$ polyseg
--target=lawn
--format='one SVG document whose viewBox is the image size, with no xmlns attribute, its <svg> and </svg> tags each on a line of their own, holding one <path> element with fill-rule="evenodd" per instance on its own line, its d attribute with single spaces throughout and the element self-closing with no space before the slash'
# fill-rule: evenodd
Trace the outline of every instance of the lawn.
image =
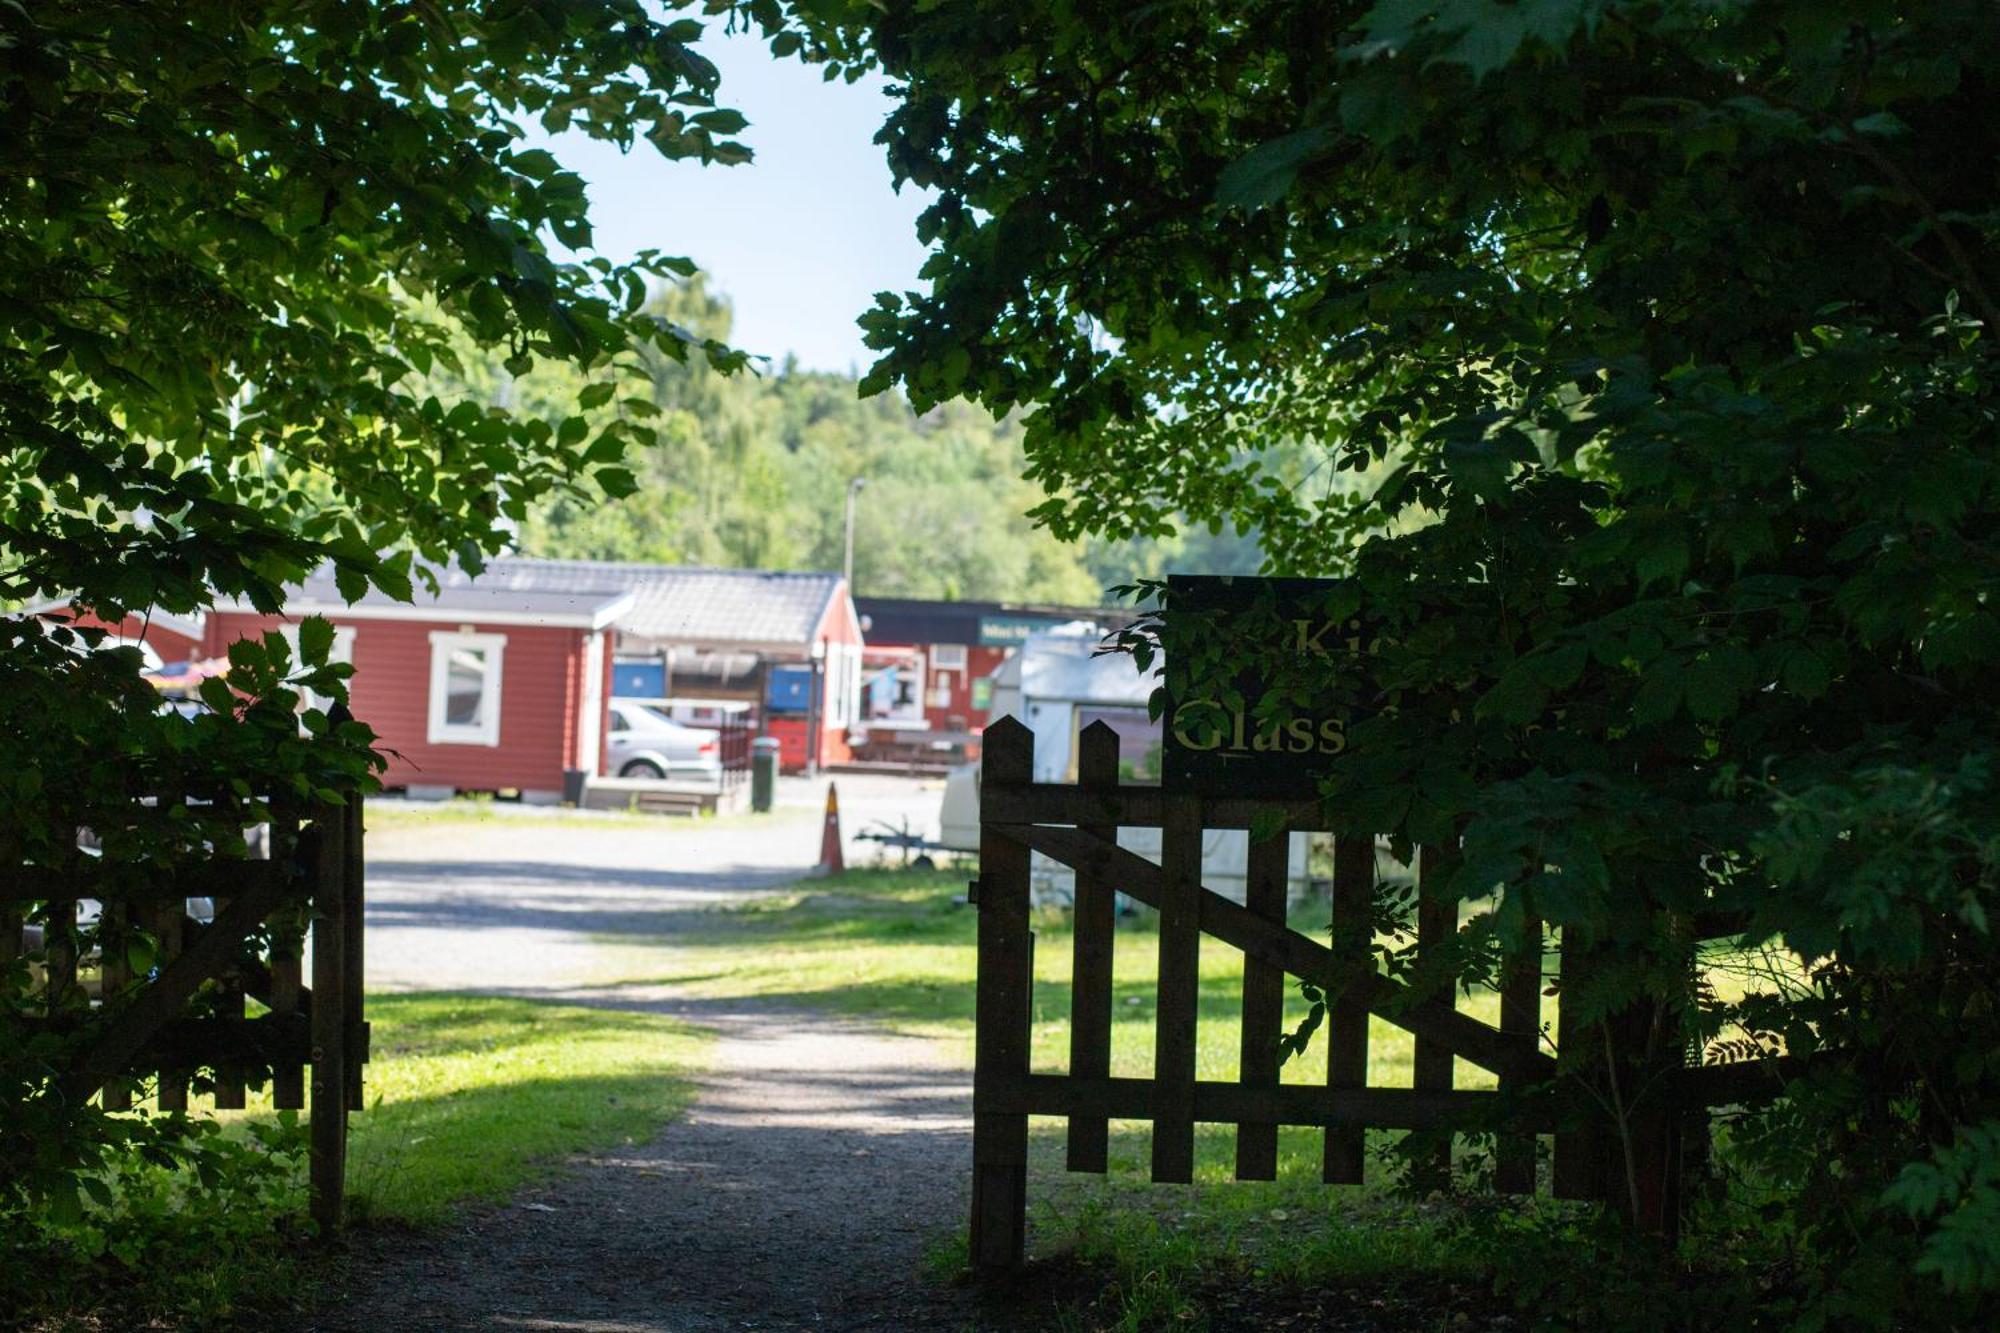
<svg viewBox="0 0 2000 1333">
<path fill-rule="evenodd" d="M 708 1038 L 692 1027 L 657 1015 L 492 997 L 431 993 L 370 996 L 371 1060 L 366 1071 L 368 1109 L 352 1116 L 348 1173 L 350 1218 L 358 1223 L 436 1224 L 462 1204 L 500 1199 L 571 1155 L 644 1140 L 686 1108 Z M 34 1327 L 52 1329 L 225 1326 L 294 1307 L 310 1289 L 319 1266 L 301 1242 L 306 1200 L 302 1161 L 289 1185 L 232 1202 L 202 1202 L 164 1173 L 140 1174 L 115 1218 L 50 1241 L 35 1299 L 48 1301 L 47 1312 L 17 1312 Z M 253 1093 L 246 1110 L 216 1113 L 226 1135 L 245 1142 L 268 1135 L 277 1116 L 266 1096 Z M 107 1248 L 132 1260 L 130 1269 L 90 1261 Z M 194 1097 L 192 1111 L 209 1112 L 208 1098 Z"/>
<path fill-rule="evenodd" d="M 1280 1178 L 1267 1184 L 1232 1180 L 1233 1129 L 1198 1125 L 1195 1182 L 1186 1186 L 1154 1186 L 1148 1179 L 1149 1131 L 1140 1123 L 1114 1123 L 1108 1177 L 1069 1175 L 1063 1168 L 1063 1121 L 1032 1121 L 1030 1257 L 1088 1268 L 1100 1286 L 1080 1327 L 1156 1327 L 1212 1311 L 1217 1265 L 1287 1285 L 1415 1283 L 1448 1292 L 1476 1275 L 1441 1239 L 1441 1205 L 1402 1198 L 1379 1183 L 1358 1190 L 1320 1184 L 1320 1133 L 1303 1127 L 1280 1132 Z M 802 883 L 789 893 L 713 913 L 709 927 L 648 949 L 626 939 L 604 941 L 630 984 L 670 984 L 709 997 L 758 996 L 807 1008 L 870 1018 L 896 1030 L 935 1037 L 971 1064 L 976 919 L 962 874 L 873 870 Z M 1156 933 L 1149 912 L 1119 922 L 1114 959 L 1113 1073 L 1140 1077 L 1152 1072 Z M 1051 910 L 1036 917 L 1033 1068 L 1054 1073 L 1067 1068 L 1072 935 L 1065 914 Z M 1229 1080 L 1237 1075 L 1242 954 L 1204 938 L 1197 1060 L 1200 1078 Z M 1408 1034 L 1377 1018 L 1371 1024 L 1371 1079 L 1380 1085 L 1410 1084 L 1413 1047 Z M 1326 1044 L 1321 1040 L 1282 1071 L 1287 1082 L 1324 1082 Z M 937 1259 L 941 1272 L 962 1263 L 963 1236 L 940 1241 Z M 1461 997 L 1460 1008 L 1492 1022 L 1497 996 Z M 1461 1061 L 1456 1072 L 1461 1087 L 1491 1086 L 1491 1076 Z M 1292 990 L 1287 1021 L 1302 1019 L 1306 1006 Z M 1325 908 L 1306 905 L 1295 916 L 1308 922 Z"/>
<path fill-rule="evenodd" d="M 368 1109 L 352 1118 L 349 1181 L 351 1215 L 358 1221 L 436 1222 L 461 1202 L 499 1199 L 568 1155 L 641 1140 L 683 1111 L 691 1096 L 690 1074 L 701 1064 L 706 1037 L 682 1023 L 653 1014 L 549 1004 L 519 999 L 428 993 L 371 996 L 372 1060 L 367 1069 Z"/>
</svg>

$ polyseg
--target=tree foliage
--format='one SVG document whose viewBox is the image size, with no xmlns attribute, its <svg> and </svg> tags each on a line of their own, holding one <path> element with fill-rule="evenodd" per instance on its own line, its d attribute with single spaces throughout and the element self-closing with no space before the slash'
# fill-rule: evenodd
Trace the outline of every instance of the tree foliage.
<svg viewBox="0 0 2000 1333">
<path fill-rule="evenodd" d="M 582 180 L 524 139 L 524 121 L 703 161 L 743 161 L 740 114 L 713 107 L 716 71 L 689 46 L 701 24 L 656 21 L 637 0 L 505 0 L 490 4 L 28 4 L 6 7 L 0 155 L 0 436 L 6 443 L 0 522 L 0 595 L 82 591 L 102 606 L 196 610 L 213 590 L 274 607 L 282 583 L 330 556 L 349 586 L 406 587 L 411 550 L 434 560 L 498 550 L 508 517 L 645 430 L 621 421 L 595 437 L 421 393 L 421 375 L 458 354 L 459 339 L 507 349 L 517 370 L 543 359 L 603 366 L 638 344 L 680 352 L 681 336 L 644 312 L 649 281 L 689 265 L 651 253 L 630 264 L 551 258 L 550 241 L 587 248 L 591 235 Z"/>
<path fill-rule="evenodd" d="M 11 605 L 62 596 L 115 622 L 128 611 L 198 612 L 218 593 L 275 611 L 285 585 L 330 560 L 344 592 L 410 593 L 415 558 L 477 565 L 539 501 L 611 473 L 625 449 L 654 439 L 638 416 L 586 420 L 582 404 L 531 415 L 430 391 L 472 349 L 499 349 L 513 374 L 553 361 L 588 370 L 600 394 L 695 345 L 711 366 L 732 368 L 736 354 L 662 321 L 646 307 L 654 285 L 692 265 L 650 252 L 625 265 L 594 257 L 582 180 L 525 140 L 531 124 L 717 165 L 746 161 L 741 114 L 715 105 L 716 70 L 690 47 L 702 24 L 658 17 L 639 0 L 307 0 L 11 1 L 0 5 L 0 599 Z M 208 858 L 244 855 L 243 831 L 282 805 L 351 798 L 374 782 L 368 729 L 297 709 L 302 689 L 338 697 L 345 669 L 325 662 L 332 635 L 321 621 L 300 628 L 298 657 L 279 635 L 232 648 L 229 685 L 211 681 L 202 718 L 163 713 L 132 649 L 106 649 L 101 635 L 17 617 L 0 627 L 0 861 L 61 872 L 79 861 L 78 830 L 97 831 L 100 875 L 137 880 Z M 75 987 L 53 993 L 36 980 L 45 957 L 7 948 L 0 961 L 0 1249 L 9 1271 L 36 1272 L 107 1229 L 75 1224 L 80 1208 L 111 1204 L 117 1160 L 191 1169 L 187 1189 L 261 1193 L 260 1179 L 229 1167 L 234 1150 L 179 1116 L 117 1116 L 63 1097 L 54 1074 L 128 994 L 93 1007 Z M 71 946 L 145 958 L 150 937 L 89 928 Z M 29 920 L 67 937 L 75 908 L 27 903 Z M 162 790 L 192 799 L 148 804 Z"/>
<path fill-rule="evenodd" d="M 1042 495 L 1025 480 L 1020 423 L 962 402 L 941 404 L 919 417 L 896 392 L 860 400 L 855 377 L 783 364 L 754 373 L 720 374 L 700 352 L 678 360 L 647 351 L 639 357 L 646 378 L 593 409 L 593 420 L 640 412 L 655 434 L 651 444 L 629 452 L 611 490 L 596 485 L 581 495 L 554 494 L 530 508 L 519 532 L 521 550 L 534 555 L 746 567 L 839 569 L 843 558 L 846 489 L 854 477 L 867 481 L 856 506 L 855 567 L 858 590 L 882 596 L 1022 600 L 1095 605 L 1110 585 L 1160 570 L 1167 550 L 1221 572 L 1250 572 L 1260 560 L 1253 542 L 1232 532 L 1213 538 L 1168 536 L 1131 542 L 1062 541 L 1025 517 Z M 554 422 L 573 409 L 592 381 L 573 365 L 546 364 L 516 379 L 493 357 L 467 360 L 463 375 L 435 379 L 441 397 L 510 402 L 517 411 Z M 648 308 L 655 316 L 716 343 L 730 340 L 730 307 L 700 275 L 657 291 Z"/>
<path fill-rule="evenodd" d="M 1051 494 L 1038 512 L 1058 533 L 1144 533 L 1175 511 L 1258 530 L 1277 572 L 1353 574 L 1390 647 L 1364 667 L 1378 709 L 1337 764 L 1331 792 L 1357 827 L 1468 847 L 1455 887 L 1502 927 L 1536 916 L 1603 948 L 1612 963 L 1602 994 L 1565 993 L 1596 1016 L 1643 1000 L 1679 1015 L 1688 1033 L 1811 1056 L 1789 1096 L 1736 1127 L 1732 1162 L 1795 1201 L 1825 1289 L 1821 1319 L 1964 1318 L 1993 1269 L 1939 1213 L 1956 1195 L 1897 1174 L 1926 1161 L 1988 1209 L 1985 1120 L 2000 1093 L 1995 809 L 1996 363 L 2000 26 L 1979 0 L 1457 0 L 1149 6 L 938 2 L 750 9 L 838 70 L 876 62 L 902 90 L 880 137 L 900 178 L 934 191 L 924 292 L 885 293 L 863 323 L 880 355 L 867 387 L 901 386 L 917 409 L 964 395 L 999 413 L 1026 409 L 1029 469 Z M 1713 909 L 1741 910 L 1799 960 L 1803 983 L 1726 999 L 1694 981 L 1667 923 Z M 1319 490 L 1270 470 L 1262 450 L 1279 439 L 1379 484 Z M 1910 1281 L 1917 1254 L 1952 1285 Z"/>
</svg>

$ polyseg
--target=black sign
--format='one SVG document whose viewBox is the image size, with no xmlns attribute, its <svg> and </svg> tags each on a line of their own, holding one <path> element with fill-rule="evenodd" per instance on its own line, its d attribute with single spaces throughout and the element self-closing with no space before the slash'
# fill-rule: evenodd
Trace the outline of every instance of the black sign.
<svg viewBox="0 0 2000 1333">
<path fill-rule="evenodd" d="M 1358 589 L 1347 580 L 1171 576 L 1158 626 L 1165 671 L 1162 787 L 1174 792 L 1261 797 L 1311 797 L 1329 761 L 1347 746 L 1347 729 L 1364 702 L 1364 684 L 1355 668 L 1365 650 Z"/>
</svg>

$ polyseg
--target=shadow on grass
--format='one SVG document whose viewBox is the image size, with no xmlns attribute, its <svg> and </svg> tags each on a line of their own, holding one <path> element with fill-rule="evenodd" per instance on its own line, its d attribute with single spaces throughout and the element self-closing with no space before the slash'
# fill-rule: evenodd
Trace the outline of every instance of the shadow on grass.
<svg viewBox="0 0 2000 1333">
<path fill-rule="evenodd" d="M 435 1221 L 461 1200 L 498 1198 L 525 1181 L 547 1160 L 649 1136 L 689 1104 L 705 1038 L 674 1018 L 509 997 L 428 994 L 378 996 L 370 1000 L 373 1058 L 367 1070 L 368 1109 L 353 1120 L 350 1153 L 351 1194 L 358 1218 Z"/>
</svg>

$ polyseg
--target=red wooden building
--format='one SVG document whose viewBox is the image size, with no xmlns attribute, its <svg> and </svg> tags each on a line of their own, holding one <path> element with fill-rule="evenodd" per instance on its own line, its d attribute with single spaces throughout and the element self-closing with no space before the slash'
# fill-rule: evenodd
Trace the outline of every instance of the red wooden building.
<svg viewBox="0 0 2000 1333">
<path fill-rule="evenodd" d="M 284 616 L 268 616 L 243 603 L 223 602 L 197 622 L 155 613 L 108 626 L 88 615 L 74 618 L 146 646 L 150 666 L 223 657 L 235 640 L 275 629 L 290 634 L 304 616 L 319 614 L 335 625 L 334 658 L 354 665 L 349 698 L 354 715 L 374 728 L 389 763 L 384 785 L 424 794 L 488 790 L 540 801 L 576 795 L 580 782 L 603 772 L 614 661 L 621 655 L 663 662 L 670 696 L 745 700 L 757 705 L 759 730 L 780 740 L 781 765 L 792 771 L 847 761 L 849 731 L 858 723 L 863 675 L 860 623 L 843 580 L 835 574 L 705 569 L 644 564 L 511 558 L 492 561 L 476 578 L 455 567 L 435 571 L 439 589 L 431 594 L 420 581 L 413 605 L 371 591 L 350 606 L 327 573 L 289 591 Z M 30 610 L 60 617 L 68 604 L 57 600 Z"/>
<path fill-rule="evenodd" d="M 613 624 L 634 602 L 630 591 L 605 581 L 595 588 L 523 589 L 475 585 L 456 571 L 444 571 L 436 595 L 420 590 L 414 604 L 399 603 L 374 590 L 350 606 L 341 599 L 330 577 L 311 579 L 289 595 L 285 617 L 268 617 L 246 606 L 224 604 L 207 616 L 205 652 L 220 656 L 234 640 L 275 628 L 291 634 L 299 618 L 319 614 L 335 625 L 334 659 L 354 665 L 349 702 L 354 715 L 372 727 L 389 762 L 384 785 L 426 795 L 471 790 L 517 794 L 525 800 L 554 801 L 602 770 Z"/>
</svg>

